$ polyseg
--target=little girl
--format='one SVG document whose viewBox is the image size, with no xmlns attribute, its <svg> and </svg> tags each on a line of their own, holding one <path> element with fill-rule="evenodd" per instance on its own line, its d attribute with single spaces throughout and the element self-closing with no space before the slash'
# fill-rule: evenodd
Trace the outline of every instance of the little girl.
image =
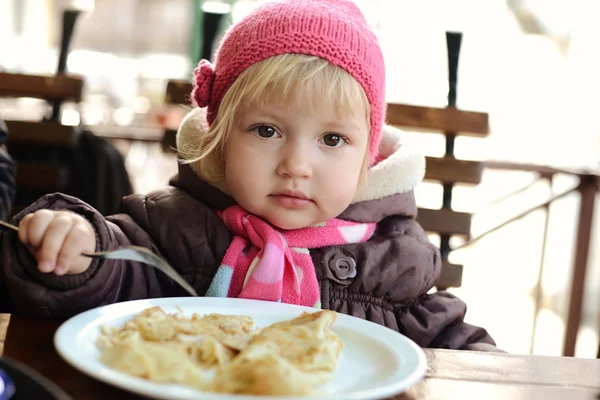
<svg viewBox="0 0 600 400">
<path fill-rule="evenodd" d="M 179 129 L 177 146 L 181 160 L 179 172 L 168 188 L 123 199 L 122 213 L 106 218 L 80 200 L 60 194 L 47 195 L 18 216 L 20 235 L 3 235 L 4 272 L 17 312 L 29 315 L 66 317 L 94 307 L 127 300 L 185 295 L 184 291 L 162 273 L 138 263 L 118 260 L 90 261 L 79 254 L 129 245 L 144 246 L 166 258 L 201 295 L 267 300 L 330 309 L 369 320 L 405 334 L 421 346 L 460 349 L 495 350 L 494 342 L 484 329 L 463 323 L 466 305 L 447 292 L 428 294 L 440 272 L 440 255 L 415 220 L 416 209 L 413 191 L 424 175 L 424 158 L 401 145 L 398 131 L 383 126 L 385 114 L 383 57 L 375 35 L 354 3 L 348 0 L 284 0 L 266 3 L 230 29 L 220 45 L 214 66 L 203 59 L 195 71 L 195 87 L 191 96 L 197 106 L 186 118 Z"/>
</svg>

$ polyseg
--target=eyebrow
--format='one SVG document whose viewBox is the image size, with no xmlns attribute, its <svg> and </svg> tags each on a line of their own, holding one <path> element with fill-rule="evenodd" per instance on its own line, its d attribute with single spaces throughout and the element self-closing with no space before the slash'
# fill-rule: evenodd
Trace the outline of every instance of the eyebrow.
<svg viewBox="0 0 600 400">
<path fill-rule="evenodd" d="M 326 126 L 328 130 L 330 129 L 333 131 L 347 131 L 349 130 L 358 132 L 361 130 L 360 126 L 353 122 L 354 123 L 343 123 L 336 121 L 332 121 L 334 122 L 326 122 L 325 121 L 324 126 Z"/>
<path fill-rule="evenodd" d="M 251 110 L 247 110 L 243 113 L 245 118 L 251 117 L 252 119 L 268 118 L 276 120 L 282 120 L 281 115 L 273 110 L 269 110 L 270 107 L 262 106 L 257 107 L 253 107 Z"/>
</svg>

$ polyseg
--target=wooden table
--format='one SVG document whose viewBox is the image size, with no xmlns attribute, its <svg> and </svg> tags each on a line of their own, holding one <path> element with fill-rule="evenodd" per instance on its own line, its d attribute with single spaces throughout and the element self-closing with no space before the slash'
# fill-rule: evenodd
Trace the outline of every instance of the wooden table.
<svg viewBox="0 0 600 400">
<path fill-rule="evenodd" d="M 570 400 L 583 399 L 600 400 L 600 360 L 531 356 L 440 350 L 426 350 L 429 366 L 426 377 L 407 392 L 394 398 L 394 400 L 438 399 L 566 399 Z M 55 321 L 44 321 L 12 316 L 9 323 L 3 355 L 23 362 L 53 381 L 76 399 L 94 400 L 99 399 L 138 399 L 139 397 L 101 383 L 80 373 L 61 360 L 53 346 L 53 336 L 60 323 Z M 0 321 L 7 321 L 6 315 L 0 315 Z M 0 324 L 0 336 L 3 329 Z"/>
</svg>

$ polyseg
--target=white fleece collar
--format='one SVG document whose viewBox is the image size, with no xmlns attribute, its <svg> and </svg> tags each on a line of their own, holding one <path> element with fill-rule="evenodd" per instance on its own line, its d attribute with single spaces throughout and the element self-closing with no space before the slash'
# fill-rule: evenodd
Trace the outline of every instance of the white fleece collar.
<svg viewBox="0 0 600 400">
<path fill-rule="evenodd" d="M 425 157 L 419 152 L 407 145 L 402 143 L 402 130 L 384 124 L 382 135 L 379 157 L 384 159 L 370 168 L 367 173 L 366 183 L 360 186 L 354 198 L 353 203 L 375 200 L 413 190 L 423 179 L 425 172 Z"/>
</svg>

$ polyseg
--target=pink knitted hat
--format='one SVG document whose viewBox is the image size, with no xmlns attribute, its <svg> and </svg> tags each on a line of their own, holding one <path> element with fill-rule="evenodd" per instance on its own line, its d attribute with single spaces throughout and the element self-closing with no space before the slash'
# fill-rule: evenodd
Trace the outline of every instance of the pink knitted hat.
<svg viewBox="0 0 600 400">
<path fill-rule="evenodd" d="M 369 155 L 370 164 L 375 163 L 381 138 L 382 127 L 385 116 L 385 72 L 383 56 L 377 39 L 358 7 L 350 0 L 276 0 L 260 6 L 230 29 L 225 36 L 218 50 L 214 67 L 208 60 L 202 60 L 194 72 L 196 82 L 191 96 L 195 104 L 200 107 L 208 107 L 207 112 L 209 125 L 214 121 L 223 97 L 232 84 L 243 71 L 255 63 L 273 56 L 289 53 L 303 54 L 320 57 L 342 68 L 352 75 L 361 85 L 368 99 L 371 109 L 370 119 L 371 125 Z"/>
</svg>

